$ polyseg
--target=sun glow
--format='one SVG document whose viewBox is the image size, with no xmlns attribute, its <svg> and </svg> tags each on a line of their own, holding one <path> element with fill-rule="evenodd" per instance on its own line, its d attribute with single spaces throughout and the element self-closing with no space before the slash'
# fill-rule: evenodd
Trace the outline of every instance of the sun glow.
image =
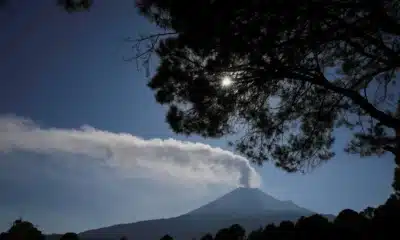
<svg viewBox="0 0 400 240">
<path fill-rule="evenodd" d="M 233 82 L 231 77 L 226 76 L 222 78 L 221 84 L 223 87 L 227 87 L 231 85 L 232 85 Z"/>
</svg>

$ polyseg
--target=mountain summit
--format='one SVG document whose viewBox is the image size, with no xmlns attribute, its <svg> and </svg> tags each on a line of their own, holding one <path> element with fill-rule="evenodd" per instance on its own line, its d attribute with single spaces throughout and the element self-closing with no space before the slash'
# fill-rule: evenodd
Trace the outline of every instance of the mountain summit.
<svg viewBox="0 0 400 240">
<path fill-rule="evenodd" d="M 258 215 L 262 214 L 275 213 L 280 211 L 289 212 L 295 212 L 301 214 L 312 214 L 313 212 L 307 209 L 298 206 L 290 201 L 281 201 L 265 193 L 257 188 L 250 188 L 240 187 L 205 205 L 184 215 L 195 217 L 206 216 L 217 216 L 215 215 L 230 217 L 241 217 Z"/>
<path fill-rule="evenodd" d="M 239 224 L 249 231 L 256 229 L 269 223 L 279 223 L 285 220 L 295 221 L 302 216 L 306 216 L 314 214 L 313 212 L 298 206 L 290 201 L 281 201 L 271 196 L 256 188 L 248 188 L 240 187 L 205 205 L 192 211 L 178 217 L 166 219 L 143 221 L 135 223 L 114 225 L 109 227 L 86 231 L 80 234 L 81 239 L 118 239 L 123 236 L 134 239 L 141 239 L 156 240 L 167 234 L 178 240 L 198 238 L 207 233 L 211 233 L 215 234 L 219 229 L 230 226 L 234 224 Z"/>
</svg>

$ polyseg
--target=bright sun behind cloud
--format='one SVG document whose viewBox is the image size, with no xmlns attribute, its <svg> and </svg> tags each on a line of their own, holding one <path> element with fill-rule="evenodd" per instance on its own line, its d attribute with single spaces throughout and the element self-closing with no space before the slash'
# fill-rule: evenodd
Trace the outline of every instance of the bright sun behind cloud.
<svg viewBox="0 0 400 240">
<path fill-rule="evenodd" d="M 226 76 L 222 78 L 221 85 L 224 87 L 230 87 L 228 86 L 232 85 L 233 82 L 231 77 Z"/>
</svg>

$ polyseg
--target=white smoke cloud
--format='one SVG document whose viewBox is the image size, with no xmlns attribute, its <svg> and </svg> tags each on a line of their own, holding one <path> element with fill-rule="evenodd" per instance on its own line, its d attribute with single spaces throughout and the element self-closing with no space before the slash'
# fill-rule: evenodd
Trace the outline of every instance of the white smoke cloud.
<svg viewBox="0 0 400 240">
<path fill-rule="evenodd" d="M 181 181 L 195 181 L 203 183 L 218 183 L 256 187 L 260 186 L 260 177 L 247 159 L 228 151 L 219 148 L 215 148 L 205 144 L 182 141 L 171 139 L 152 139 L 146 140 L 127 133 L 116 133 L 99 130 L 89 126 L 83 126 L 77 129 L 43 128 L 31 120 L 13 116 L 0 116 L 0 152 L 6 153 L 14 151 L 25 151 L 53 155 L 61 153 L 81 156 L 99 160 L 100 163 L 115 167 L 132 176 L 163 179 L 172 178 Z"/>
</svg>

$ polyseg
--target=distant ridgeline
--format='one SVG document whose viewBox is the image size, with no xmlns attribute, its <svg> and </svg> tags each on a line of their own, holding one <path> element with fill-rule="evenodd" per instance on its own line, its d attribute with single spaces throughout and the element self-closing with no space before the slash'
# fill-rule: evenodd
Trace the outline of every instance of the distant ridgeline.
<svg viewBox="0 0 400 240">
<path fill-rule="evenodd" d="M 283 221 L 278 224 L 268 224 L 267 226 L 256 229 L 247 234 L 245 228 L 238 224 L 234 224 L 229 227 L 220 229 L 214 234 L 208 233 L 204 233 L 202 237 L 196 238 L 202 240 L 261 240 L 266 239 L 271 240 L 286 239 L 284 240 L 298 239 L 302 240 L 317 239 L 371 239 L 375 240 L 394 239 L 399 239 L 400 213 L 400 200 L 395 197 L 390 197 L 385 204 L 375 208 L 370 207 L 359 213 L 349 209 L 343 210 L 332 222 L 321 215 L 316 214 L 306 217 L 299 218 L 296 222 L 288 221 Z M 124 236 L 122 232 L 120 236 L 116 236 L 117 233 L 113 233 L 113 236 L 107 234 L 93 238 L 86 238 L 83 234 L 67 233 L 63 235 L 44 235 L 30 222 L 19 219 L 16 220 L 8 231 L 1 233 L 0 240 L 31 240 L 60 239 L 64 240 L 81 239 L 143 239 L 137 236 Z M 164 235 L 154 239 L 170 240 L 179 239 L 167 232 Z M 157 229 L 148 228 L 147 231 L 157 231 Z M 195 239 L 192 237 L 187 237 L 186 240 Z"/>
</svg>

